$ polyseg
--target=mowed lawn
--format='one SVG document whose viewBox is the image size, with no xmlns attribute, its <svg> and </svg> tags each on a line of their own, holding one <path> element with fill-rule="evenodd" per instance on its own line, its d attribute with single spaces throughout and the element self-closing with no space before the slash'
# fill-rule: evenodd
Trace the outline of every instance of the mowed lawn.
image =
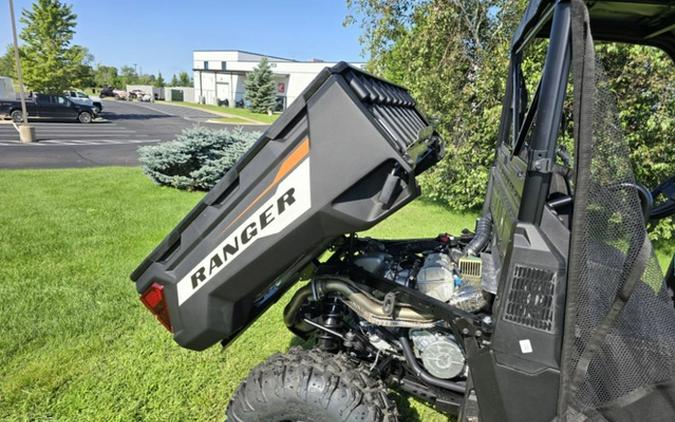
<svg viewBox="0 0 675 422">
<path fill-rule="evenodd" d="M 137 168 L 98 168 L 72 170 L 0 171 L 0 395 L 0 421 L 208 421 L 224 419 L 224 409 L 232 393 L 251 368 L 274 353 L 286 351 L 295 340 L 283 325 L 281 312 L 289 296 L 284 298 L 227 349 L 215 346 L 204 352 L 194 352 L 182 349 L 140 303 L 128 275 L 201 197 L 201 193 L 188 193 L 153 185 Z M 418 200 L 369 232 L 373 236 L 404 238 L 435 235 L 447 231 L 458 233 L 463 227 L 473 227 L 474 215 L 453 213 L 442 207 Z M 410 398 L 396 397 L 405 421 L 443 421 L 448 419 Z M 660 254 L 662 265 L 667 261 L 666 254 Z"/>
<path fill-rule="evenodd" d="M 226 350 L 217 345 L 204 352 L 183 350 L 141 304 L 128 275 L 201 197 L 201 193 L 190 193 L 154 186 L 138 169 L 120 168 L 69 170 L 1 171 L 0 179 L 0 420 L 109 421 L 202 421 L 223 420 L 225 407 L 234 390 L 250 369 L 272 354 L 286 351 L 294 338 L 283 325 L 281 312 L 288 298 L 284 298 Z M 417 202 L 371 231 L 372 235 L 392 237 L 430 236 L 472 225 L 474 216 L 450 214 L 442 207 Z M 412 400 L 398 398 L 407 420 L 447 420 L 443 416 Z"/>
</svg>

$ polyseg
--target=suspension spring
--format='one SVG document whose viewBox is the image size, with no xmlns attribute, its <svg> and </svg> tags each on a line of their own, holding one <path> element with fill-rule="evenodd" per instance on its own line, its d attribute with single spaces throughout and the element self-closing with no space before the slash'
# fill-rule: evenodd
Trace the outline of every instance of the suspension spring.
<svg viewBox="0 0 675 422">
<path fill-rule="evenodd" d="M 337 332 L 341 332 L 343 327 L 343 316 L 345 311 L 344 304 L 336 297 L 332 297 L 326 304 L 327 311 L 323 316 L 322 326 Z M 325 351 L 332 352 L 338 351 L 342 343 L 340 339 L 331 334 L 326 331 L 322 331 L 317 336 L 317 343 L 318 347 Z"/>
</svg>

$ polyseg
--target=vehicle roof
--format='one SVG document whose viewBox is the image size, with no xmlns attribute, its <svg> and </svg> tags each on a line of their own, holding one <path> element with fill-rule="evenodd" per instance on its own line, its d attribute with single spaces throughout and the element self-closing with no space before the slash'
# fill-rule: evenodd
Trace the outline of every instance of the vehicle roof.
<svg viewBox="0 0 675 422">
<path fill-rule="evenodd" d="M 622 0 L 606 1 L 586 1 L 590 13 L 592 34 L 595 40 L 612 41 L 656 46 L 664 50 L 675 60 L 675 0 Z M 558 0 L 531 0 L 512 41 L 514 46 L 520 44 L 548 11 Z M 538 36 L 547 36 L 549 28 L 547 24 L 539 30 Z"/>
</svg>

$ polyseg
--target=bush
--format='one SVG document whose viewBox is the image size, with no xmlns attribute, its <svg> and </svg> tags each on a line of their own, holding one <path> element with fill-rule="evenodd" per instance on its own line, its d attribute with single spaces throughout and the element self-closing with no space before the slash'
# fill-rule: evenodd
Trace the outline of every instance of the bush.
<svg viewBox="0 0 675 422">
<path fill-rule="evenodd" d="M 139 158 L 144 172 L 154 181 L 158 184 L 171 186 L 176 188 L 190 190 L 208 190 L 214 186 L 235 163 L 239 158 L 253 143 L 260 136 L 260 132 L 246 132 L 240 129 L 230 130 L 216 130 L 200 127 L 186 129 L 173 141 L 139 148 Z"/>
</svg>

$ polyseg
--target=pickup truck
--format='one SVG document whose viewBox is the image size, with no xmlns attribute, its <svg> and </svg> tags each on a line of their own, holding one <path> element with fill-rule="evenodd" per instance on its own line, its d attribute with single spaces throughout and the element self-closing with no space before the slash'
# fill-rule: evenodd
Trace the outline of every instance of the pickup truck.
<svg viewBox="0 0 675 422">
<path fill-rule="evenodd" d="M 78 104 L 61 95 L 35 94 L 26 100 L 26 105 L 29 118 L 49 119 L 60 120 L 74 120 L 83 123 L 90 123 L 97 115 L 94 107 L 88 105 Z M 0 103 L 0 116 L 7 116 L 17 123 L 23 121 L 23 115 L 20 101 L 16 100 L 12 101 L 2 100 Z"/>
<path fill-rule="evenodd" d="M 70 90 L 64 92 L 64 96 L 75 103 L 85 105 L 92 106 L 97 114 L 100 114 L 103 109 L 102 102 L 100 97 L 92 96 L 88 95 L 82 91 L 78 90 Z"/>
</svg>

